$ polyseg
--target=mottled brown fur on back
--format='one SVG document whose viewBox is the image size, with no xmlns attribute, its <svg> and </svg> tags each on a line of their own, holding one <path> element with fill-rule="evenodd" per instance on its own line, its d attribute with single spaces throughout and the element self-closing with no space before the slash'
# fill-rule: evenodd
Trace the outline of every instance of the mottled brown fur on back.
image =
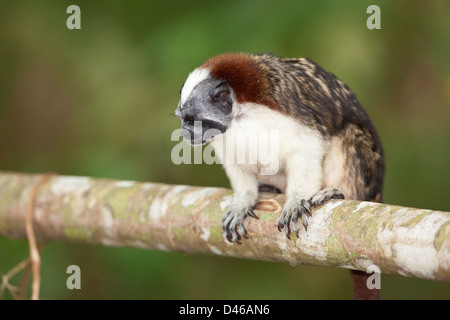
<svg viewBox="0 0 450 320">
<path fill-rule="evenodd" d="M 324 187 L 337 187 L 349 199 L 381 202 L 385 167 L 384 162 L 384 154 L 381 142 L 374 126 L 365 110 L 360 105 L 355 95 L 350 88 L 338 79 L 331 73 L 326 71 L 318 65 L 310 60 L 305 58 L 293 59 L 280 58 L 269 55 L 262 55 L 255 58 L 260 64 L 265 66 L 265 71 L 268 77 L 270 89 L 273 93 L 275 101 L 282 111 L 294 117 L 300 122 L 318 130 L 334 144 L 324 159 L 324 165 L 328 161 L 329 168 L 324 168 Z M 333 184 L 328 185 L 327 172 L 335 177 L 340 169 L 340 178 L 335 180 Z M 342 167 L 340 168 L 338 163 L 330 161 L 330 157 L 342 159 Z"/>
<path fill-rule="evenodd" d="M 334 136 L 330 142 L 330 147 L 324 159 L 324 188 L 337 187 L 344 195 L 346 199 L 378 202 L 382 202 L 382 194 L 384 171 L 383 149 L 372 139 L 371 134 L 353 124 L 349 124 L 346 128 L 340 131 L 339 135 Z"/>
</svg>

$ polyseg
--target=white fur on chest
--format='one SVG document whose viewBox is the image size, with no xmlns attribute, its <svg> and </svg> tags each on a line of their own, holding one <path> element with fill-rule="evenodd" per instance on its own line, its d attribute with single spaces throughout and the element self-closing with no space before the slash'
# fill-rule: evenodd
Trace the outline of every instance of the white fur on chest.
<svg viewBox="0 0 450 320">
<path fill-rule="evenodd" d="M 243 175 L 253 174 L 259 182 L 270 184 L 285 192 L 291 183 L 293 189 L 298 190 L 298 183 L 303 182 L 304 188 L 300 188 L 302 193 L 309 193 L 318 191 L 305 191 L 309 189 L 320 189 L 322 181 L 322 161 L 327 144 L 319 132 L 303 125 L 291 118 L 261 105 L 247 103 L 233 105 L 233 120 L 227 131 L 223 134 L 215 137 L 212 143 L 217 156 L 221 161 L 226 169 L 230 166 L 235 166 L 240 169 L 231 171 L 236 173 L 229 180 L 234 180 L 234 184 L 239 184 L 239 171 Z"/>
</svg>

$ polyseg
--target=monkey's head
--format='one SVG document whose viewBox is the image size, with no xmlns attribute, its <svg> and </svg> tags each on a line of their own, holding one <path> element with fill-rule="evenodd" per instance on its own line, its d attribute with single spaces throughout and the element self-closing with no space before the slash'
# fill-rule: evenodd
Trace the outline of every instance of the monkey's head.
<svg viewBox="0 0 450 320">
<path fill-rule="evenodd" d="M 242 53 L 229 53 L 216 56 L 208 60 L 189 75 L 181 90 L 181 98 L 174 115 L 181 119 L 185 138 L 193 144 L 200 144 L 208 142 L 214 136 L 225 132 L 233 121 L 233 117 L 238 118 L 246 113 L 241 106 L 245 103 L 252 103 L 261 104 L 276 109 L 270 88 L 266 72 L 267 66 L 254 56 Z"/>
<path fill-rule="evenodd" d="M 196 69 L 188 77 L 181 90 L 181 97 L 174 114 L 181 120 L 182 134 L 184 138 L 194 145 L 203 144 L 208 142 L 215 136 L 225 132 L 228 128 L 232 118 L 231 114 L 233 103 L 233 93 L 232 89 L 227 81 L 210 75 L 206 69 Z"/>
</svg>

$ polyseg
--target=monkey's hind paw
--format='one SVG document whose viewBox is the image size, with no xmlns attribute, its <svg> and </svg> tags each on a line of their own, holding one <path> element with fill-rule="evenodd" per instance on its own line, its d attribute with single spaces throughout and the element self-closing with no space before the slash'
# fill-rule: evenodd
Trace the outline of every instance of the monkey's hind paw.
<svg viewBox="0 0 450 320">
<path fill-rule="evenodd" d="M 241 245 L 241 237 L 248 239 L 247 232 L 243 224 L 244 219 L 248 216 L 258 219 L 255 213 L 250 209 L 245 209 L 243 210 L 230 210 L 225 213 L 222 218 L 222 225 L 225 237 L 228 241 L 232 242 L 236 242 Z"/>
<path fill-rule="evenodd" d="M 324 204 L 326 202 L 332 199 L 345 199 L 344 195 L 341 191 L 336 188 L 327 188 L 321 190 L 314 195 L 310 200 L 311 205 L 314 207 L 320 206 Z"/>
<path fill-rule="evenodd" d="M 327 188 L 322 190 L 321 190 L 308 200 L 300 199 L 300 203 L 293 201 L 289 202 L 286 204 L 281 217 L 278 223 L 278 230 L 280 231 L 284 228 L 285 233 L 287 238 L 291 239 L 290 234 L 291 236 L 290 222 L 292 221 L 293 230 L 297 238 L 299 237 L 299 231 L 298 227 L 297 222 L 300 216 L 302 218 L 302 222 L 306 231 L 308 227 L 308 217 L 312 216 L 311 210 L 316 207 L 319 206 L 332 199 L 344 199 L 344 196 L 342 192 L 336 188 Z"/>
<path fill-rule="evenodd" d="M 301 217 L 304 226 L 307 231 L 308 224 L 308 216 L 311 216 L 311 205 L 309 201 L 302 199 L 299 204 L 295 203 L 295 202 L 285 205 L 282 215 L 278 223 L 278 229 L 280 232 L 284 228 L 285 233 L 288 239 L 291 239 L 291 233 L 290 222 L 292 221 L 293 230 L 297 238 L 299 237 L 299 231 L 297 222 L 299 217 Z"/>
</svg>

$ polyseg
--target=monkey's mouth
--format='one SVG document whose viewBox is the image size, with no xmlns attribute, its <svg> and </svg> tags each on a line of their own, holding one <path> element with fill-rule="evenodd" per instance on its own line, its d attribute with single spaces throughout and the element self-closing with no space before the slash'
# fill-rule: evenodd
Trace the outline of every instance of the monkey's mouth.
<svg viewBox="0 0 450 320">
<path fill-rule="evenodd" d="M 182 137 L 193 145 L 202 145 L 207 143 L 211 141 L 214 137 L 223 133 L 227 130 L 227 127 L 216 121 L 210 120 L 200 120 L 186 119 L 182 119 Z"/>
</svg>

